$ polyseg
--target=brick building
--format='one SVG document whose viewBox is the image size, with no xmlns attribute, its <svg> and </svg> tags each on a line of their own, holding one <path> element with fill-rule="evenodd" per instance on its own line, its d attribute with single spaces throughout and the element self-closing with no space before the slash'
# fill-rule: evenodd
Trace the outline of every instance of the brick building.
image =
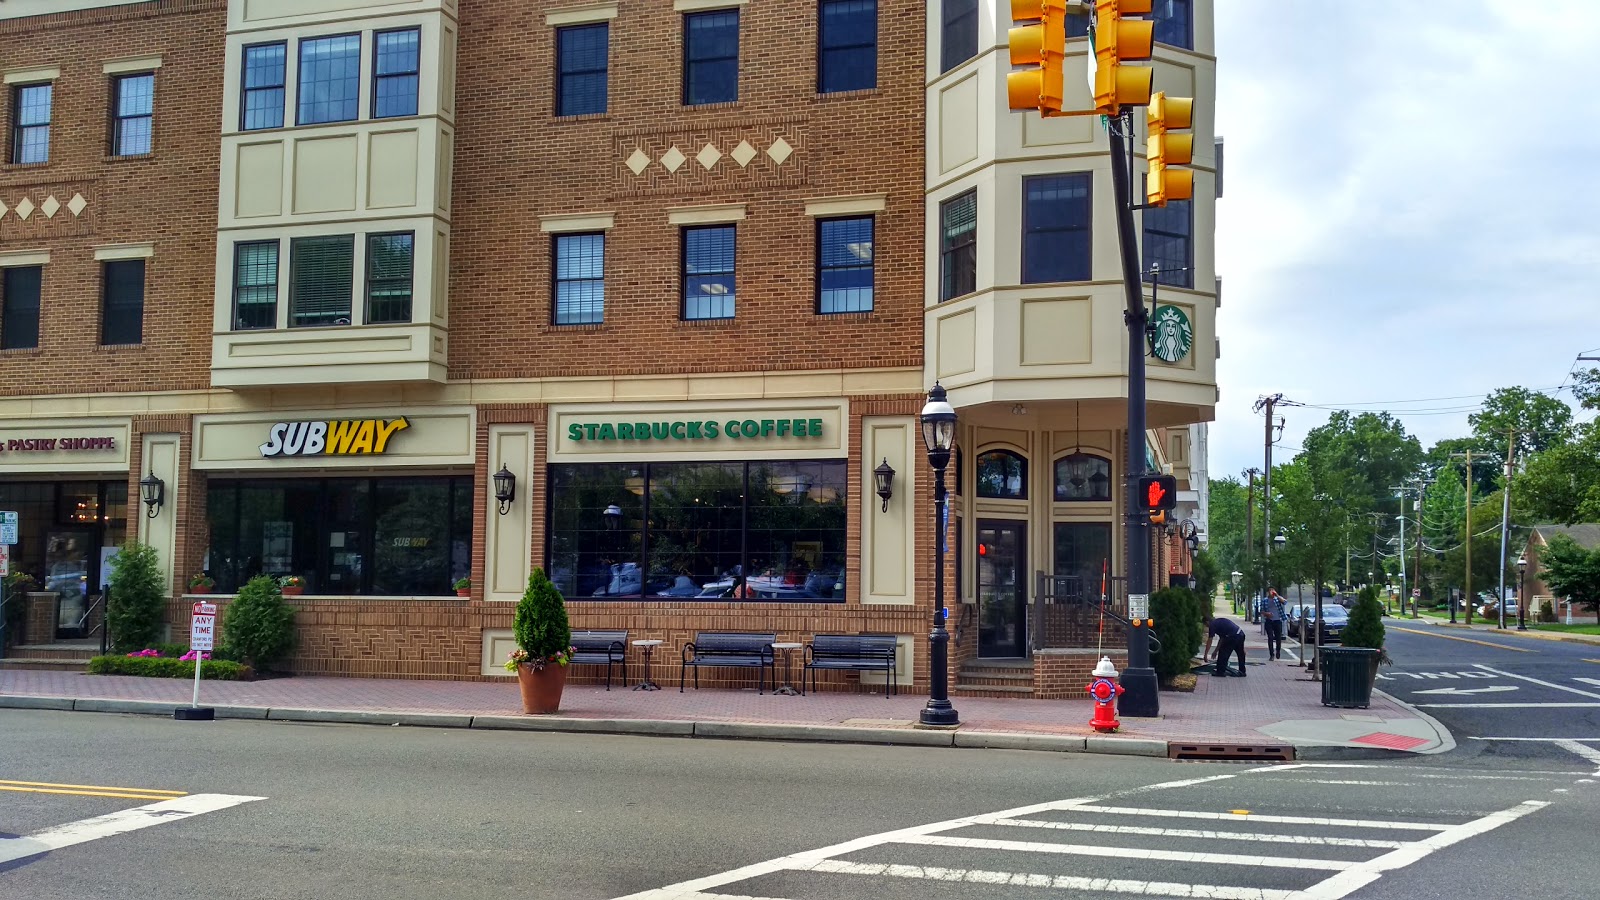
<svg viewBox="0 0 1600 900">
<path fill-rule="evenodd" d="M 1058 694 L 1078 656 L 1033 669 L 1047 627 L 1035 582 L 1064 597 L 1120 555 L 1115 495 L 1126 370 L 1105 141 L 1086 120 L 1044 122 L 1004 110 L 1006 3 L 903 0 L 280 0 L 8 0 L 0 9 L 6 161 L 1 167 L 0 507 L 24 514 L 17 560 L 44 581 L 29 639 L 74 640 L 90 629 L 105 555 L 133 534 L 159 549 L 173 587 L 169 619 L 182 631 L 189 575 L 204 570 L 224 597 L 253 575 L 299 576 L 297 672 L 439 678 L 502 677 L 513 606 L 534 566 L 543 566 L 565 593 L 575 628 L 616 628 L 676 646 L 699 630 L 771 631 L 790 641 L 830 632 L 898 634 L 902 683 L 925 687 L 934 534 L 928 469 L 915 416 L 938 378 L 963 417 L 953 487 L 951 618 L 970 689 Z M 1146 244 L 1164 271 L 1160 297 L 1192 327 L 1192 350 L 1151 370 L 1151 461 L 1186 467 L 1188 424 L 1208 420 L 1215 397 L 1210 2 L 1168 0 L 1158 30 L 1157 87 L 1199 97 L 1194 208 L 1146 216 Z M 138 482 L 161 479 L 162 504 L 140 511 Z M 874 494 L 873 469 L 896 471 L 887 503 Z M 508 502 L 495 499 L 495 474 L 515 486 Z"/>
</svg>

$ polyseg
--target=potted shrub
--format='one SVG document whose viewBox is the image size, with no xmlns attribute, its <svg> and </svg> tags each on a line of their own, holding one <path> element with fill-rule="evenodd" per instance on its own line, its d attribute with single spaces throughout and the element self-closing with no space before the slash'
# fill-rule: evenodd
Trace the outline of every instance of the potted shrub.
<svg viewBox="0 0 1600 900">
<path fill-rule="evenodd" d="M 562 596 L 541 568 L 535 568 L 515 612 L 513 627 L 516 646 L 505 663 L 506 669 L 517 673 L 524 711 L 528 714 L 550 714 L 558 711 L 572 653 L 570 625 Z"/>
<path fill-rule="evenodd" d="M 302 577 L 295 575 L 288 575 L 278 578 L 277 584 L 283 596 L 295 596 L 303 594 L 306 582 Z"/>
<path fill-rule="evenodd" d="M 164 583 L 159 557 L 154 547 L 134 541 L 124 545 L 112 559 L 107 614 L 110 642 L 114 650 L 125 652 L 149 647 L 161 638 L 163 616 L 168 588 Z"/>
<path fill-rule="evenodd" d="M 202 571 L 191 576 L 188 582 L 188 589 L 191 594 L 209 594 L 215 585 L 215 580 Z"/>
<path fill-rule="evenodd" d="M 257 576 L 241 587 L 233 601 L 229 603 L 223 613 L 222 632 L 228 657 L 237 659 L 258 671 L 264 671 L 287 655 L 293 648 L 295 640 L 294 623 L 294 609 L 283 601 L 285 590 L 269 576 Z"/>
<path fill-rule="evenodd" d="M 1382 621 L 1383 609 L 1375 588 L 1370 586 L 1361 592 L 1349 616 L 1349 621 L 1341 635 L 1341 647 L 1324 646 L 1320 651 L 1323 682 L 1322 705 L 1344 708 L 1365 708 L 1369 705 L 1379 666 L 1389 660 L 1384 650 L 1385 627 Z"/>
<path fill-rule="evenodd" d="M 453 585 L 458 597 L 470 597 L 472 584 L 471 579 L 466 576 L 455 581 Z"/>
</svg>

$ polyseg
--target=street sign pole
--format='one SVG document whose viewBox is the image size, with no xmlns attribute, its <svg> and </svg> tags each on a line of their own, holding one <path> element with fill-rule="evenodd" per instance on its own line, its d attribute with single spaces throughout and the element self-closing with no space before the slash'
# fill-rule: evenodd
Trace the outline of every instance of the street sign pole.
<svg viewBox="0 0 1600 900">
<path fill-rule="evenodd" d="M 195 671 L 191 707 L 174 709 L 174 719 L 188 721 L 212 721 L 215 716 L 215 709 L 199 707 L 199 696 L 203 660 L 206 654 L 214 649 L 215 625 L 217 609 L 215 604 L 204 602 L 193 603 L 191 624 L 190 651 L 194 656 Z"/>
</svg>

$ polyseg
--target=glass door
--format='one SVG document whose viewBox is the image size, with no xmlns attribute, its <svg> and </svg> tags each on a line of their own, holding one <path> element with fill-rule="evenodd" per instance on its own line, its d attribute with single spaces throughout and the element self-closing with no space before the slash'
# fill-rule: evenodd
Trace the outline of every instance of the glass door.
<svg viewBox="0 0 1600 900">
<path fill-rule="evenodd" d="M 985 658 L 1018 658 L 1026 655 L 1026 525 L 1023 521 L 979 520 L 976 545 L 977 583 L 979 607 L 979 637 L 978 656 Z"/>
<path fill-rule="evenodd" d="M 88 631 L 90 562 L 92 553 L 97 555 L 97 546 L 93 532 L 86 530 L 52 530 L 46 538 L 45 580 L 44 589 L 57 595 L 57 616 L 55 634 L 57 640 L 77 639 L 85 637 Z"/>
</svg>

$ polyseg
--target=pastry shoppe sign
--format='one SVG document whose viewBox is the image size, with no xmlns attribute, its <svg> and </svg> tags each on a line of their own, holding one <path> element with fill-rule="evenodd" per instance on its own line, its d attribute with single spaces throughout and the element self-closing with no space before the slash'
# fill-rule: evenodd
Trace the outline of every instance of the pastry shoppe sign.
<svg viewBox="0 0 1600 900">
<path fill-rule="evenodd" d="M 267 441 L 258 448 L 263 458 L 284 457 L 383 455 L 394 435 L 411 426 L 404 416 L 392 419 L 369 419 L 279 422 L 268 427 Z"/>
<path fill-rule="evenodd" d="M 0 437 L 0 454 L 8 453 L 15 454 L 96 451 L 114 451 L 118 450 L 117 437 L 108 435 L 93 436 L 28 436 L 16 437 L 10 436 Z"/>
</svg>

